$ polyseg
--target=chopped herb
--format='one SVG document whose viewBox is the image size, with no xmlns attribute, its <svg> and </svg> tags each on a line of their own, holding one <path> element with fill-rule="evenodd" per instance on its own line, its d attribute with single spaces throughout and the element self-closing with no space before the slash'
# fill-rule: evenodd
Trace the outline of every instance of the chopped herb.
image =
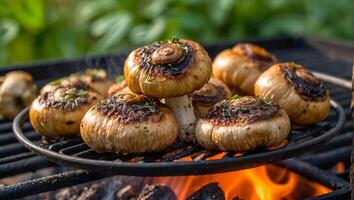
<svg viewBox="0 0 354 200">
<path fill-rule="evenodd" d="M 222 110 L 221 110 L 224 117 L 231 118 L 232 116 L 231 111 L 230 113 L 229 107 L 226 103 L 222 108 Z"/>
<path fill-rule="evenodd" d="M 78 98 L 79 97 L 82 97 L 86 95 L 87 93 L 87 91 L 82 89 L 80 89 L 77 93 Z"/>
<path fill-rule="evenodd" d="M 242 97 L 242 96 L 236 94 L 234 95 L 229 99 L 234 99 L 232 100 L 237 99 L 238 99 Z"/>
<path fill-rule="evenodd" d="M 103 99 L 105 100 L 102 100 L 98 103 L 103 106 L 109 105 L 108 104 L 108 99 Z"/>
<path fill-rule="evenodd" d="M 154 78 L 148 75 L 146 79 L 145 78 L 144 82 L 150 84 L 148 83 L 152 83 L 151 82 L 153 79 Z"/>
<path fill-rule="evenodd" d="M 115 80 L 116 82 L 117 83 L 118 83 L 124 80 L 124 75 L 119 75 L 121 76 L 117 76 Z"/>
<path fill-rule="evenodd" d="M 175 37 L 173 37 L 172 40 L 169 40 L 170 43 L 179 43 L 179 38 Z"/>
<path fill-rule="evenodd" d="M 137 110 L 147 109 L 151 112 L 154 113 L 156 111 L 155 107 L 151 105 L 147 102 L 146 102 L 142 105 L 137 104 L 139 105 L 133 105 L 132 107 Z"/>
</svg>

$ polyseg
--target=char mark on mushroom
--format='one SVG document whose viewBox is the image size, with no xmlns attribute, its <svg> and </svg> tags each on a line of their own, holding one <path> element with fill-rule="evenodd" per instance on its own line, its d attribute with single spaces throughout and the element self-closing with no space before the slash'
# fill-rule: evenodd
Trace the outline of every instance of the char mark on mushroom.
<svg viewBox="0 0 354 200">
<path fill-rule="evenodd" d="M 201 119 L 208 120 L 217 125 L 222 125 L 243 124 L 248 124 L 258 120 L 266 119 L 272 116 L 279 111 L 279 107 L 272 103 L 265 100 L 259 98 L 247 97 L 243 97 L 236 100 L 225 100 L 217 104 L 212 108 L 210 110 L 206 116 Z"/>
<path fill-rule="evenodd" d="M 71 86 L 68 87 L 60 86 L 51 92 L 46 92 L 39 97 L 39 104 L 43 104 L 47 107 L 64 110 L 71 111 L 73 111 L 79 108 L 81 104 L 86 104 L 90 103 L 90 97 L 89 92 L 85 89 L 81 89 Z M 91 97 L 92 98 L 97 98 L 95 97 Z"/>
<path fill-rule="evenodd" d="M 161 41 L 163 42 L 158 42 L 142 47 L 137 50 L 137 56 L 136 61 L 144 71 L 152 75 L 157 74 L 170 78 L 175 78 L 183 75 L 187 72 L 189 64 L 191 61 L 192 57 L 191 53 L 192 49 L 187 43 L 183 43 L 179 41 Z"/>
<path fill-rule="evenodd" d="M 144 95 L 136 95 L 136 97 L 132 99 L 124 99 L 128 94 L 123 94 L 121 95 L 117 95 L 105 100 L 103 100 L 96 105 L 96 109 L 104 114 L 108 116 L 114 116 L 117 121 L 121 123 L 125 124 L 131 121 L 138 121 L 146 119 L 148 116 L 155 115 L 160 117 L 159 102 L 157 99 L 150 98 Z"/>
<path fill-rule="evenodd" d="M 326 99 L 327 95 L 327 91 L 324 87 L 323 82 L 315 77 L 314 76 L 311 72 L 301 67 L 299 67 L 295 64 L 289 63 L 282 63 L 280 66 L 285 79 L 291 84 L 293 85 L 297 93 L 307 100 L 318 100 L 320 101 Z"/>
</svg>

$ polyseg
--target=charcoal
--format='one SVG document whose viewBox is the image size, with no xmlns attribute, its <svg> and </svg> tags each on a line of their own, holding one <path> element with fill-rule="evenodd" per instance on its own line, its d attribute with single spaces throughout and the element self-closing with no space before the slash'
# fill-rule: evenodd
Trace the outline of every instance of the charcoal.
<svg viewBox="0 0 354 200">
<path fill-rule="evenodd" d="M 145 185 L 140 193 L 138 197 L 138 200 L 175 200 L 177 199 L 176 195 L 172 189 L 170 187 L 161 185 Z"/>
<path fill-rule="evenodd" d="M 114 178 L 110 178 L 105 180 L 87 184 L 64 189 L 60 191 L 55 195 L 55 199 L 58 200 L 92 200 L 111 199 L 115 199 L 116 197 L 114 196 L 116 192 L 120 189 L 121 185 L 122 185 L 119 179 Z"/>
<path fill-rule="evenodd" d="M 63 189 L 56 193 L 54 198 L 52 199 L 61 200 L 76 200 L 83 190 L 83 188 L 75 186 L 74 187 L 68 188 Z"/>
<path fill-rule="evenodd" d="M 186 200 L 225 200 L 225 195 L 221 188 L 219 187 L 218 183 L 214 182 L 215 183 L 210 183 L 204 186 L 189 196 L 188 196 Z"/>
</svg>

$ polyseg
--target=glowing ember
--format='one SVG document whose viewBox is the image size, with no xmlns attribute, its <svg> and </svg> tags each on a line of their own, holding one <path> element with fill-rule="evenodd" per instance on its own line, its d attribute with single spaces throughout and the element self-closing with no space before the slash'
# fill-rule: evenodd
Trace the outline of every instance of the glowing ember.
<svg viewBox="0 0 354 200">
<path fill-rule="evenodd" d="M 196 191 L 205 185 L 212 182 L 218 182 L 220 186 L 223 190 L 227 199 L 231 199 L 235 197 L 238 197 L 242 199 L 261 200 L 288 199 L 302 199 L 327 193 L 331 191 L 331 190 L 317 183 L 308 180 L 296 174 L 285 169 L 276 167 L 272 165 L 268 165 L 250 169 L 226 173 L 198 176 L 165 177 L 151 178 L 146 178 L 146 183 L 151 184 L 161 184 L 170 186 L 176 193 L 179 199 L 185 199 L 187 196 Z"/>
</svg>

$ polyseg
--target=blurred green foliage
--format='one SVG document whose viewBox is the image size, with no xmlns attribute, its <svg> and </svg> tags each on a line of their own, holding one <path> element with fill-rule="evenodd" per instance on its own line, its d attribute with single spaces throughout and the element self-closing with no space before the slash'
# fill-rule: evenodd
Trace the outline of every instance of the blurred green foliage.
<svg viewBox="0 0 354 200">
<path fill-rule="evenodd" d="M 353 18 L 352 14 L 353 0 L 178 0 L 48 0 L 0 0 L 0 66 L 37 59 L 44 59 L 58 57 L 73 57 L 83 55 L 108 52 L 116 52 L 125 48 L 130 48 L 153 41 L 170 38 L 174 36 L 188 38 L 210 43 L 232 39 L 238 39 L 254 37 L 264 37 L 282 34 L 308 34 L 351 41 L 353 40 Z"/>
</svg>

